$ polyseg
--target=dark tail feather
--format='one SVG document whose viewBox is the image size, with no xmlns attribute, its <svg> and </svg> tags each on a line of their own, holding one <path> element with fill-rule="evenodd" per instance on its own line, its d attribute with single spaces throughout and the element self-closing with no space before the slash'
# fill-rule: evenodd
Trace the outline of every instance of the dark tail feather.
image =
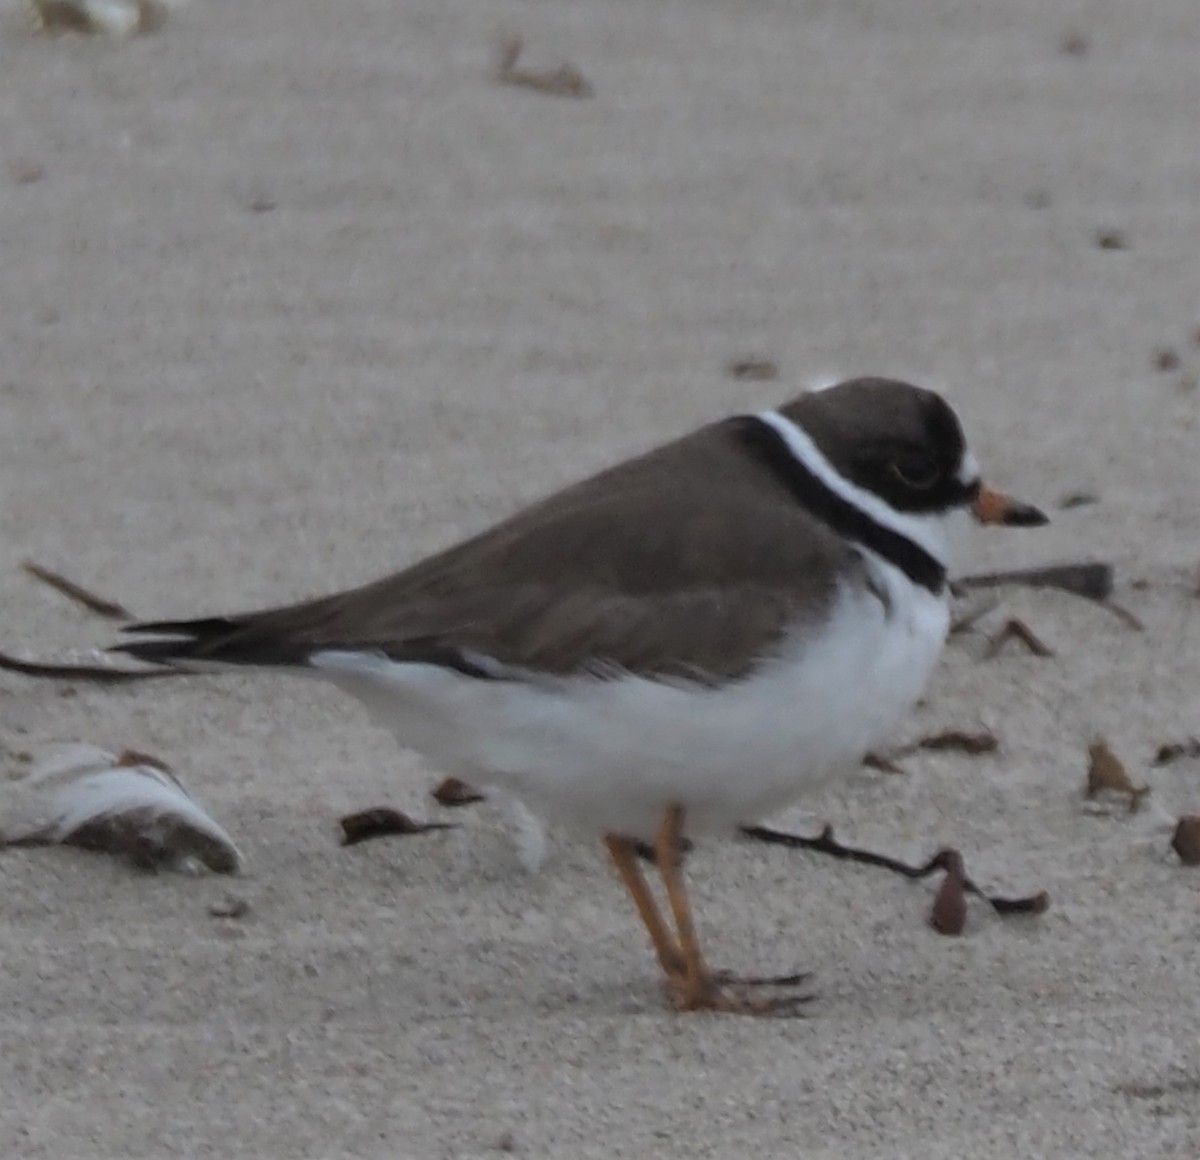
<svg viewBox="0 0 1200 1160">
<path fill-rule="evenodd" d="M 149 663 L 186 666 L 190 660 L 236 665 L 299 665 L 305 663 L 310 650 L 303 645 L 274 638 L 235 619 L 210 618 L 200 620 L 148 622 L 122 627 L 124 633 L 144 634 L 160 638 L 123 643 L 112 647 L 109 651 L 125 654 Z"/>
</svg>

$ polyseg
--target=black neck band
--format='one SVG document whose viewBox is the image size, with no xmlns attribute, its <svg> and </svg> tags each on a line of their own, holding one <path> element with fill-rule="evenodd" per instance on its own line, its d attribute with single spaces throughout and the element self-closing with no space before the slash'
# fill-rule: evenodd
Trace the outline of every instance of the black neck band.
<svg viewBox="0 0 1200 1160">
<path fill-rule="evenodd" d="M 785 439 L 771 424 L 756 416 L 743 416 L 733 421 L 736 435 L 747 452 L 773 475 L 804 508 L 837 533 L 869 549 L 899 568 L 910 580 L 936 595 L 944 591 L 947 570 L 931 554 L 907 537 L 880 524 L 866 512 L 836 493 L 795 456 Z"/>
</svg>

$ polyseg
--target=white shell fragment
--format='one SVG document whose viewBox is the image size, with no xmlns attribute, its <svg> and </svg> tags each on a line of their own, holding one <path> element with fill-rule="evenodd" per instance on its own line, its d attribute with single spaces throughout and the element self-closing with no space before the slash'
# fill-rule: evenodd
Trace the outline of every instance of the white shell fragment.
<svg viewBox="0 0 1200 1160">
<path fill-rule="evenodd" d="M 17 810 L 0 816 L 0 846 L 42 846 L 62 844 L 114 854 L 143 869 L 195 870 L 202 866 L 216 873 L 237 873 L 244 862 L 231 837 L 190 798 L 169 768 L 157 759 L 131 750 L 117 756 L 93 746 L 77 745 L 64 748 L 8 789 L 22 799 Z"/>
<path fill-rule="evenodd" d="M 163 0 L 29 0 L 40 31 L 55 34 L 69 31 L 120 38 L 152 32 L 158 29 L 165 20 L 167 7 Z"/>
</svg>

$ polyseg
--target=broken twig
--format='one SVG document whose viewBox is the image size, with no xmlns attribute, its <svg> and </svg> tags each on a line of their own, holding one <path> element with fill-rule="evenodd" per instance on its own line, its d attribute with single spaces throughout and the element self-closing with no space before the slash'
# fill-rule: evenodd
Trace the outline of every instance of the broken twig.
<svg viewBox="0 0 1200 1160">
<path fill-rule="evenodd" d="M 554 69 L 535 70 L 519 66 L 517 62 L 524 47 L 522 37 L 514 36 L 505 40 L 501 46 L 496 78 L 499 83 L 527 88 L 544 94 L 581 99 L 593 96 L 592 86 L 575 66 L 565 63 Z"/>
<path fill-rule="evenodd" d="M 21 566 L 23 570 L 33 577 L 92 612 L 107 618 L 121 620 L 133 619 L 132 615 L 123 605 L 95 594 L 59 573 L 44 567 L 31 560 L 24 560 Z"/>
<path fill-rule="evenodd" d="M 922 879 L 940 870 L 948 869 L 948 859 L 955 851 L 948 849 L 939 850 L 929 861 L 920 866 L 912 866 L 899 860 L 872 851 L 844 846 L 835 839 L 832 826 L 827 824 L 815 838 L 778 831 L 768 827 L 757 825 L 741 827 L 741 832 L 752 839 L 793 848 L 811 849 L 841 859 L 879 866 L 913 880 Z M 1049 907 L 1049 895 L 1045 890 L 1029 896 L 1013 898 L 987 894 L 964 875 L 962 886 L 964 890 L 985 900 L 1000 914 L 1040 914 Z"/>
<path fill-rule="evenodd" d="M 1010 618 L 993 637 L 984 655 L 984 659 L 993 659 L 998 655 L 1009 640 L 1018 639 L 1034 655 L 1041 657 L 1052 657 L 1056 655 L 1053 649 L 1042 641 L 1025 622 L 1017 618 Z"/>
<path fill-rule="evenodd" d="M 953 588 L 959 590 L 1015 584 L 1038 588 L 1052 588 L 1087 599 L 1109 611 L 1135 630 L 1144 631 L 1144 624 L 1131 612 L 1110 600 L 1114 585 L 1114 570 L 1111 564 L 1100 562 L 1078 563 L 976 574 L 954 580 Z"/>
<path fill-rule="evenodd" d="M 1113 590 L 1114 572 L 1112 565 L 1100 562 L 1077 563 L 976 574 L 956 579 L 955 585 L 961 588 L 993 587 L 1014 584 L 1038 588 L 1054 588 L 1095 601 L 1102 601 L 1108 598 Z"/>
</svg>

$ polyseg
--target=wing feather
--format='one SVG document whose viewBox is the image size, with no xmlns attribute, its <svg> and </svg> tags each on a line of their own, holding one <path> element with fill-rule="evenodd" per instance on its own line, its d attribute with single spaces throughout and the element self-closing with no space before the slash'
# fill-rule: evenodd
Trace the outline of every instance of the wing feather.
<svg viewBox="0 0 1200 1160">
<path fill-rule="evenodd" d="M 562 674 L 608 666 L 645 674 L 721 678 L 739 675 L 774 646 L 796 621 L 819 616 L 835 593 L 837 568 L 855 564 L 848 547 L 782 491 L 776 480 L 743 455 L 724 424 L 718 424 L 565 490 L 479 535 L 404 571 L 359 589 L 292 606 L 229 617 L 136 625 L 130 631 L 160 637 L 120 646 L 141 659 L 171 663 L 199 660 L 234 663 L 299 665 L 321 650 L 357 650 L 446 665 L 476 675 L 495 675 L 495 666 L 479 667 L 470 658 L 486 658 L 496 665 Z"/>
</svg>

